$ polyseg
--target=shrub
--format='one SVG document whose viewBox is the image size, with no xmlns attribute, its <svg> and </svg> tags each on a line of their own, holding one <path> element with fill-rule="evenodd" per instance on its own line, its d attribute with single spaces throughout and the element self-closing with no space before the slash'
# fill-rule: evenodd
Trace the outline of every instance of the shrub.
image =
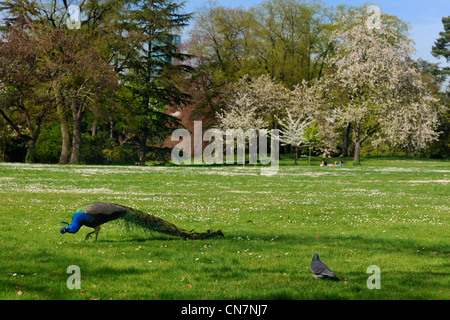
<svg viewBox="0 0 450 320">
<path fill-rule="evenodd" d="M 98 135 L 92 136 L 86 133 L 82 134 L 82 143 L 80 155 L 80 164 L 95 164 L 99 165 L 106 164 L 107 160 L 104 155 L 102 151 L 103 147 L 106 143 L 107 139 L 105 133 L 100 132 Z"/>
<path fill-rule="evenodd" d="M 36 143 L 36 146 L 34 151 L 35 157 L 36 162 L 41 163 L 58 163 L 60 155 L 61 149 L 61 129 L 59 124 L 53 124 L 51 125 L 46 125 L 42 126 L 40 135 Z"/>
<path fill-rule="evenodd" d="M 136 152 L 131 146 L 127 145 L 119 146 L 112 143 L 108 148 L 104 148 L 102 151 L 105 158 L 108 164 L 121 165 L 129 165 L 134 164 L 138 161 L 138 157 Z"/>
</svg>

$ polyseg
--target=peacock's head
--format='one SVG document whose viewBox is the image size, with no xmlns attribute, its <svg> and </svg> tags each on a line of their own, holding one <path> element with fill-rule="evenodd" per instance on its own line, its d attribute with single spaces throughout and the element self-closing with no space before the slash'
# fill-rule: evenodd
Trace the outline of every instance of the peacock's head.
<svg viewBox="0 0 450 320">
<path fill-rule="evenodd" d="M 60 233 L 61 237 L 64 233 L 69 232 L 69 227 L 70 229 L 69 225 L 70 227 L 69 223 L 68 223 L 64 221 L 63 221 L 60 223 L 67 224 L 67 226 L 61 228 L 60 231 Z"/>
</svg>

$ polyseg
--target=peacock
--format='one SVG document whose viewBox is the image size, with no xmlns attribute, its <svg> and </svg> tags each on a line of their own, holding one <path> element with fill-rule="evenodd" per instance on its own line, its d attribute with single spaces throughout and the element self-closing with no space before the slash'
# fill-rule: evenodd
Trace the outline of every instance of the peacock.
<svg viewBox="0 0 450 320">
<path fill-rule="evenodd" d="M 62 224 L 67 224 L 67 226 L 61 228 L 60 232 L 61 236 L 65 233 L 77 233 L 83 225 L 94 229 L 94 231 L 87 234 L 84 241 L 88 240 L 95 232 L 95 240 L 97 241 L 99 231 L 101 225 L 107 222 L 121 218 L 128 222 L 138 225 L 148 230 L 181 237 L 185 239 L 206 239 L 220 236 L 224 236 L 221 230 L 214 232 L 208 231 L 204 233 L 195 233 L 179 228 L 173 224 L 160 218 L 132 208 L 112 203 L 100 202 L 83 205 L 76 210 L 72 218 L 71 224 L 62 220 Z"/>
</svg>

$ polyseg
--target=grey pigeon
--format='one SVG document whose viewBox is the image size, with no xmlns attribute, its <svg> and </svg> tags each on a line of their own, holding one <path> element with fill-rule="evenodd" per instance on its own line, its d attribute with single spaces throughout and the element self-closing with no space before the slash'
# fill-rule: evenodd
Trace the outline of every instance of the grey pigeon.
<svg viewBox="0 0 450 320">
<path fill-rule="evenodd" d="M 317 279 L 322 278 L 320 279 L 325 279 L 330 278 L 328 279 L 338 280 L 337 276 L 322 262 L 320 261 L 319 256 L 317 253 L 313 253 L 313 257 L 311 262 L 310 269 L 313 273 L 313 277 Z"/>
</svg>

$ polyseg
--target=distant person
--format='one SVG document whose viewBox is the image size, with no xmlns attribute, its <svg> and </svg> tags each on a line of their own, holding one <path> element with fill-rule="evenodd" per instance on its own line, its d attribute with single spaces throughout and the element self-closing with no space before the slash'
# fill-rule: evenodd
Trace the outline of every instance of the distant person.
<svg viewBox="0 0 450 320">
<path fill-rule="evenodd" d="M 323 160 L 320 166 L 327 166 L 328 164 L 326 160 L 327 159 L 323 159 Z"/>
<path fill-rule="evenodd" d="M 335 166 L 343 166 L 344 164 L 342 160 L 339 162 L 340 163 Z"/>
</svg>

